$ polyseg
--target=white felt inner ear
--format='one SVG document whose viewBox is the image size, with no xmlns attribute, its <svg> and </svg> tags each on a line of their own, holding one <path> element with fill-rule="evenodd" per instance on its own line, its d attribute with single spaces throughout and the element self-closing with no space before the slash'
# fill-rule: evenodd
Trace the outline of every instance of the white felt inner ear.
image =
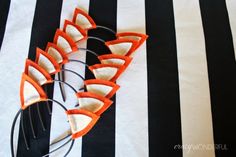
<svg viewBox="0 0 236 157">
<path fill-rule="evenodd" d="M 80 104 L 79 108 L 82 109 L 87 110 L 94 113 L 101 109 L 104 104 L 103 102 L 97 99 L 93 98 L 79 98 L 79 106 Z"/>
<path fill-rule="evenodd" d="M 30 77 L 41 85 L 44 85 L 42 84 L 46 83 L 47 80 L 43 74 L 39 71 L 33 67 L 31 66 L 29 66 L 28 70 L 28 74 Z"/>
<path fill-rule="evenodd" d="M 83 35 L 79 32 L 81 31 L 77 31 L 79 30 L 74 27 L 75 26 L 70 25 L 67 25 L 66 29 L 66 33 L 75 41 L 78 41 L 82 39 L 83 37 Z"/>
<path fill-rule="evenodd" d="M 137 36 L 122 36 L 118 38 L 129 39 L 138 41 L 141 40 L 141 37 Z"/>
<path fill-rule="evenodd" d="M 40 100 L 40 96 L 38 92 L 33 85 L 26 81 L 24 83 L 23 96 L 24 94 L 24 104 L 25 106 L 29 106 L 31 104 Z"/>
<path fill-rule="evenodd" d="M 96 78 L 98 79 L 107 80 L 111 80 L 116 74 L 118 70 L 117 68 L 109 67 L 105 67 L 101 68 L 98 68 L 93 70 L 93 72 Z"/>
<path fill-rule="evenodd" d="M 127 54 L 127 52 L 131 49 L 132 45 L 132 43 L 130 42 L 123 42 L 125 43 L 121 43 L 109 45 L 109 47 L 112 53 L 114 54 L 123 55 L 123 56 Z"/>
<path fill-rule="evenodd" d="M 72 51 L 72 49 L 70 45 L 66 39 L 60 36 L 59 36 L 57 41 L 57 45 L 61 48 L 66 52 L 68 53 Z"/>
<path fill-rule="evenodd" d="M 52 64 L 50 60 L 43 55 L 40 54 L 38 62 L 38 66 L 39 65 L 43 68 L 49 73 L 51 73 L 55 72 L 55 68 L 53 64 Z"/>
<path fill-rule="evenodd" d="M 109 64 L 122 65 L 125 63 L 125 60 L 119 59 L 105 59 L 101 60 L 102 64 Z"/>
<path fill-rule="evenodd" d="M 105 85 L 97 84 L 89 84 L 91 85 L 87 85 L 86 88 L 88 91 L 89 92 L 94 93 L 100 95 L 104 97 L 109 94 L 112 90 L 113 88 L 109 86 Z"/>
<path fill-rule="evenodd" d="M 54 58 L 57 62 L 57 63 L 61 63 L 63 61 L 63 57 L 61 55 L 55 48 L 51 47 L 48 49 L 48 54 Z"/>
<path fill-rule="evenodd" d="M 92 25 L 88 19 L 84 16 L 82 14 L 78 14 L 76 18 L 76 22 L 75 23 L 84 29 L 88 29 L 88 28 L 92 27 Z"/>
<path fill-rule="evenodd" d="M 88 116 L 80 114 L 71 114 L 73 115 L 68 115 L 68 118 L 71 126 L 71 130 L 73 134 L 82 130 L 85 129 L 92 120 L 92 118 Z"/>
</svg>

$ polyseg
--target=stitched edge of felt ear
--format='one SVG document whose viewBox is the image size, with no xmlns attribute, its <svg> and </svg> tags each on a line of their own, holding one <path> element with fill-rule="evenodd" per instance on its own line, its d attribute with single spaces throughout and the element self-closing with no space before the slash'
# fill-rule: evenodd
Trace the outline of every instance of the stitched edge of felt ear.
<svg viewBox="0 0 236 157">
<path fill-rule="evenodd" d="M 76 43 L 75 43 L 71 37 L 66 34 L 66 33 L 59 29 L 57 29 L 54 37 L 53 43 L 57 44 L 58 37 L 60 36 L 64 38 L 69 44 L 72 50 L 71 52 L 67 53 L 68 54 L 69 54 L 78 50 Z"/>
<path fill-rule="evenodd" d="M 115 82 L 118 78 L 124 71 L 126 68 L 124 65 L 120 65 L 108 64 L 96 64 L 88 67 L 93 74 L 94 74 L 93 71 L 94 70 L 99 68 L 110 67 L 117 68 L 118 69 L 116 75 L 112 77 L 109 81 Z"/>
<path fill-rule="evenodd" d="M 100 61 L 101 62 L 103 61 L 101 60 L 112 59 L 120 59 L 125 61 L 126 62 L 122 65 L 125 65 L 127 68 L 128 66 L 132 60 L 133 58 L 128 56 L 124 56 L 115 54 L 104 54 L 106 55 L 102 55 L 98 56 L 98 58 Z M 116 63 L 115 65 L 117 65 Z"/>
<path fill-rule="evenodd" d="M 75 27 L 81 34 L 83 37 L 83 38 L 77 41 L 73 41 L 76 42 L 77 42 L 87 39 L 87 35 L 84 29 L 83 29 L 78 25 L 75 24 L 75 23 L 68 20 L 65 20 L 63 28 L 63 30 L 66 34 L 66 29 L 67 25 L 71 25 Z"/>
<path fill-rule="evenodd" d="M 36 50 L 36 57 L 35 61 L 38 65 L 40 54 L 44 56 L 48 59 L 49 59 L 50 62 L 54 65 L 55 71 L 49 74 L 54 74 L 60 72 L 60 66 L 54 58 L 47 53 L 41 49 L 37 47 Z"/>
<path fill-rule="evenodd" d="M 112 45 L 123 43 L 127 42 L 131 42 L 132 44 L 131 48 L 130 48 L 126 54 L 126 55 L 123 56 L 129 56 L 135 51 L 137 46 L 139 43 L 138 41 L 130 39 L 117 39 L 115 40 L 105 42 L 105 44 L 110 50 L 109 46 Z M 112 50 L 111 52 L 113 53 Z"/>
<path fill-rule="evenodd" d="M 95 29 L 96 28 L 96 24 L 94 20 L 93 20 L 91 16 L 90 16 L 85 12 L 82 10 L 78 8 L 75 8 L 73 16 L 73 18 L 72 23 L 73 21 L 76 25 L 76 19 L 78 14 L 81 14 L 86 17 L 92 26 L 92 27 L 85 29 L 86 30 Z"/>
<path fill-rule="evenodd" d="M 20 87 L 20 92 L 21 108 L 23 110 L 27 108 L 27 107 L 37 102 L 44 101 L 47 99 L 47 95 L 46 94 L 40 85 L 37 83 L 27 75 L 24 73 L 22 73 L 22 75 Z M 26 81 L 32 85 L 37 91 L 40 97 L 40 100 L 38 101 L 33 102 L 30 104 L 26 106 L 24 103 L 24 84 Z"/>
<path fill-rule="evenodd" d="M 72 134 L 72 139 L 75 139 L 79 137 L 83 136 L 89 132 L 96 123 L 100 117 L 93 113 L 85 110 L 79 109 L 74 109 L 66 111 L 66 114 L 69 115 L 78 114 L 82 114 L 92 118 L 92 121 L 82 130 L 76 133 Z"/>
<path fill-rule="evenodd" d="M 37 64 L 31 60 L 30 59 L 26 59 L 25 66 L 25 68 L 24 73 L 29 76 L 28 69 L 29 71 L 29 66 L 32 66 L 33 67 L 41 73 L 46 79 L 47 80 L 45 84 L 53 82 L 53 81 L 49 73 L 44 69 Z"/>
<path fill-rule="evenodd" d="M 103 85 L 107 86 L 112 87 L 112 89 L 106 96 L 106 98 L 110 99 L 116 92 L 120 87 L 120 86 L 113 82 L 99 79 L 89 79 L 91 80 L 86 80 L 84 81 L 84 85 L 87 85 L 85 86 L 95 84 Z"/>
<path fill-rule="evenodd" d="M 48 42 L 47 45 L 45 52 L 46 50 L 47 54 L 50 47 L 54 48 L 59 52 L 63 59 L 64 60 L 60 63 L 58 64 L 64 64 L 69 62 L 69 60 L 65 52 L 55 44 L 50 42 Z"/>
<path fill-rule="evenodd" d="M 113 102 L 112 100 L 111 102 L 111 100 L 107 98 L 94 93 L 88 92 L 81 92 L 76 94 L 78 98 L 92 98 L 97 99 L 103 102 L 104 104 L 99 110 L 94 113 L 99 116 L 110 107 Z"/>
<path fill-rule="evenodd" d="M 142 39 L 138 40 L 139 43 L 135 49 L 136 50 L 137 49 L 147 40 L 148 36 L 148 35 L 140 33 L 132 32 L 120 32 L 122 33 L 117 33 L 116 36 L 119 40 L 120 37 L 136 36 L 141 38 Z"/>
</svg>

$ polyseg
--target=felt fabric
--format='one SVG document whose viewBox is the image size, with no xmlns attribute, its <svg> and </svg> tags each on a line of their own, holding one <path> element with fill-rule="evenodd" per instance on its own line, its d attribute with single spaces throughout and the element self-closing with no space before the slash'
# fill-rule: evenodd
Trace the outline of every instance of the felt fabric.
<svg viewBox="0 0 236 157">
<path fill-rule="evenodd" d="M 68 62 L 68 58 L 66 53 L 59 47 L 55 44 L 50 42 L 48 42 L 47 46 L 45 51 L 56 60 L 58 64 L 64 64 Z"/>
<path fill-rule="evenodd" d="M 27 108 L 29 106 L 37 102 L 46 100 L 47 99 L 47 95 L 46 94 L 40 85 L 32 79 L 27 75 L 24 72 L 22 75 L 20 89 L 20 93 L 21 107 L 23 110 Z"/>
<path fill-rule="evenodd" d="M 77 8 L 74 10 L 73 21 L 73 22 L 85 30 L 87 30 L 96 28 L 96 25 L 93 19 L 91 19 L 93 18 L 89 16 L 88 13 L 87 13 L 81 9 Z"/>
<path fill-rule="evenodd" d="M 116 92 L 116 91 L 121 87 L 113 82 L 104 80 L 96 79 L 90 79 L 85 81 L 84 80 L 84 84 L 88 92 L 94 93 L 100 95 L 104 97 L 111 98 Z"/>
<path fill-rule="evenodd" d="M 74 42 L 76 42 L 80 41 L 84 39 L 86 39 L 86 31 L 84 30 L 78 25 L 68 20 L 65 20 L 64 26 L 63 29 L 64 32 L 73 39 Z"/>
<path fill-rule="evenodd" d="M 47 53 L 39 48 L 37 48 L 36 51 L 36 58 L 35 63 L 36 63 L 49 73 L 52 74 L 58 73 L 60 71 L 60 67 L 56 60 L 51 56 Z"/>
<path fill-rule="evenodd" d="M 83 92 L 81 93 L 77 93 L 77 95 L 79 102 L 79 108 L 82 109 L 89 111 L 93 113 L 94 113 L 99 116 L 111 106 L 113 102 L 109 99 L 104 97 L 97 94 L 96 94 L 89 92 Z"/>
<path fill-rule="evenodd" d="M 105 43 L 108 48 L 110 49 L 111 53 L 125 56 L 130 56 L 135 50 L 139 43 L 138 41 L 130 39 L 115 39 L 117 40 L 109 41 Z"/>
<path fill-rule="evenodd" d="M 92 128 L 99 118 L 100 117 L 95 114 L 93 114 L 93 113 L 86 110 L 81 110 L 83 109 L 77 110 L 79 109 L 75 109 L 73 110 L 69 110 L 66 112 L 70 125 L 72 133 L 72 138 L 75 139 L 80 137 L 86 134 Z"/>
<path fill-rule="evenodd" d="M 61 30 L 59 29 L 58 28 L 55 34 L 53 43 L 54 42 L 59 48 L 60 48 L 65 52 L 68 54 L 73 53 L 71 52 L 77 51 L 77 46 L 76 44 L 71 37 Z"/>
</svg>

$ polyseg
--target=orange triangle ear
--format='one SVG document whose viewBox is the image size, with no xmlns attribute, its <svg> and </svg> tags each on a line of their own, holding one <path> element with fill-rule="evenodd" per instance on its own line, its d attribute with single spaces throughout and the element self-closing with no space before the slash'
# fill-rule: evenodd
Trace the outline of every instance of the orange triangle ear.
<svg viewBox="0 0 236 157">
<path fill-rule="evenodd" d="M 93 93 L 87 92 L 79 92 L 81 93 L 77 93 L 77 95 L 79 102 L 79 108 L 82 109 L 89 111 L 95 114 L 100 116 L 103 112 L 107 110 L 113 102 L 109 99 L 99 95 Z"/>
<path fill-rule="evenodd" d="M 84 39 L 86 39 L 87 35 L 85 31 L 86 30 L 84 30 L 79 26 L 72 22 L 67 20 L 65 20 L 63 30 L 66 34 L 72 38 L 74 42 L 76 42 L 80 41 Z"/>
<path fill-rule="evenodd" d="M 120 33 L 116 33 L 118 34 L 116 35 L 118 39 L 130 39 L 138 41 L 138 43 L 135 49 L 135 50 L 139 48 L 144 42 L 148 37 L 148 35 L 139 33 L 131 32 L 124 32 Z"/>
<path fill-rule="evenodd" d="M 115 40 L 109 41 L 104 44 L 110 49 L 110 51 L 114 54 L 125 56 L 130 56 L 135 50 L 138 44 L 138 41 L 129 39 L 117 39 Z"/>
<path fill-rule="evenodd" d="M 65 52 L 68 54 L 69 54 L 78 50 L 76 43 L 73 40 L 73 39 L 64 32 L 59 29 L 58 28 L 55 34 L 54 39 L 54 41 L 53 42 Z"/>
<path fill-rule="evenodd" d="M 127 56 L 118 55 L 114 54 L 105 54 L 107 55 L 102 55 L 98 56 L 98 58 L 102 64 L 109 64 L 120 65 L 124 65 L 125 67 L 129 67 L 128 66 L 132 60 L 132 58 Z"/>
<path fill-rule="evenodd" d="M 84 83 L 88 92 L 97 94 L 98 95 L 108 98 L 111 98 L 116 92 L 116 91 L 121 87 L 113 82 L 104 80 L 95 79 L 91 79 L 89 80 L 85 80 Z"/>
<path fill-rule="evenodd" d="M 67 114 L 71 129 L 72 133 L 72 139 L 75 139 L 83 136 L 89 132 L 96 123 L 100 117 L 93 113 L 85 110 L 79 109 L 72 109 L 74 110 L 69 110 L 66 112 Z"/>
<path fill-rule="evenodd" d="M 46 94 L 40 85 L 38 84 L 32 79 L 27 75 L 24 72 L 22 75 L 20 89 L 20 94 L 21 106 L 22 110 L 23 110 L 29 106 L 37 102 L 41 101 L 45 101 L 47 99 L 47 95 Z"/>
<path fill-rule="evenodd" d="M 27 59 L 25 63 L 25 74 L 32 78 L 34 81 L 41 85 L 49 83 L 53 82 L 52 81 L 52 79 L 49 73 L 37 64 L 34 62 L 28 59 Z"/>
<path fill-rule="evenodd" d="M 36 58 L 35 62 L 44 69 L 50 74 L 54 74 L 60 72 L 60 67 L 56 60 L 51 56 L 50 55 L 39 48 L 36 48 Z"/>
<path fill-rule="evenodd" d="M 80 9 L 76 8 L 74 12 L 73 18 L 73 22 L 77 25 L 79 25 L 82 29 L 87 30 L 96 28 L 96 25 L 94 21 L 87 13 Z"/>
<path fill-rule="evenodd" d="M 68 62 L 68 58 L 65 52 L 55 44 L 50 42 L 49 41 L 46 48 L 46 52 L 56 60 L 58 64 L 64 64 Z"/>
<path fill-rule="evenodd" d="M 115 82 L 120 75 L 122 74 L 126 67 L 124 65 L 120 66 L 122 65 L 105 64 L 96 64 L 92 66 L 89 66 L 90 71 L 94 74 L 95 78 L 98 79 L 110 81 Z"/>
</svg>

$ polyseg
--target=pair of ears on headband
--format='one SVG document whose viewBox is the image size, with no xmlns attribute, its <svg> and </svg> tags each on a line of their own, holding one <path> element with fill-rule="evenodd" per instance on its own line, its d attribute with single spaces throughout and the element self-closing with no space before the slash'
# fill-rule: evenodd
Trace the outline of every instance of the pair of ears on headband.
<svg viewBox="0 0 236 157">
<path fill-rule="evenodd" d="M 137 48 L 139 48 L 142 44 L 147 38 L 147 35 L 136 33 L 131 33 L 125 32 L 127 33 L 121 33 L 117 34 L 118 39 L 106 42 L 105 41 L 105 45 L 110 49 L 111 53 L 124 56 L 131 56 Z M 54 39 L 54 43 L 59 47 L 65 52 L 68 54 L 69 54 L 78 50 L 78 48 L 76 42 L 79 40 L 86 39 L 86 36 L 79 35 L 77 35 L 82 33 L 78 31 L 75 33 L 76 31 L 74 30 L 76 26 L 75 26 L 71 24 L 67 24 L 70 22 L 66 21 L 67 25 L 64 28 L 65 31 L 68 31 L 66 32 L 64 32 L 58 29 L 56 32 Z M 73 31 L 72 28 L 74 28 Z"/>
<path fill-rule="evenodd" d="M 97 26 L 93 19 L 85 12 L 83 10 L 76 8 L 74 12 L 74 14 L 72 22 L 66 19 L 63 27 L 63 31 L 58 29 L 55 34 L 54 41 L 54 43 L 58 45 L 61 48 L 67 53 L 75 52 L 78 48 L 76 44 L 76 42 L 78 42 L 87 38 L 87 31 L 91 29 L 95 29 Z M 105 44 L 110 50 L 113 54 L 116 54 L 130 56 L 138 47 L 142 45 L 144 41 L 148 38 L 148 36 L 144 34 L 132 32 L 124 32 L 116 34 L 117 39 L 115 40 L 106 42 Z"/>
<path fill-rule="evenodd" d="M 78 26 L 85 31 L 92 29 L 95 29 L 97 26 L 95 22 L 92 18 L 91 16 L 90 16 L 84 11 L 78 8 L 77 7 L 74 11 L 73 19 L 72 22 L 76 25 Z M 117 38 L 126 38 L 135 40 L 139 42 L 139 46 L 140 45 L 146 40 L 148 36 L 147 35 L 133 32 L 122 32 L 124 33 L 120 33 L 116 34 Z"/>
<path fill-rule="evenodd" d="M 77 95 L 79 102 L 79 108 L 88 110 L 89 111 L 98 115 L 102 114 L 112 103 L 112 101 L 108 98 L 111 98 L 119 88 L 120 87 L 116 84 L 112 82 L 103 80 L 93 79 L 91 80 L 86 80 L 85 82 L 85 86 L 88 92 L 74 93 Z M 48 98 L 42 87 L 34 80 L 39 80 L 40 77 L 41 79 L 41 75 L 45 76 L 47 76 L 43 74 L 37 75 L 39 74 L 35 75 L 35 73 L 31 73 L 32 71 L 28 71 L 28 74 L 31 74 L 32 78 L 25 73 L 22 74 L 20 89 L 21 108 L 24 110 L 25 109 L 29 106 L 36 103 L 37 102 L 44 101 Z M 32 65 L 32 68 L 36 67 L 35 66 L 33 62 L 28 60 L 26 64 Z M 48 82 L 52 82 L 51 77 Z M 40 76 L 39 79 L 35 77 Z M 35 69 L 35 71 L 37 70 L 39 69 Z"/>
</svg>

